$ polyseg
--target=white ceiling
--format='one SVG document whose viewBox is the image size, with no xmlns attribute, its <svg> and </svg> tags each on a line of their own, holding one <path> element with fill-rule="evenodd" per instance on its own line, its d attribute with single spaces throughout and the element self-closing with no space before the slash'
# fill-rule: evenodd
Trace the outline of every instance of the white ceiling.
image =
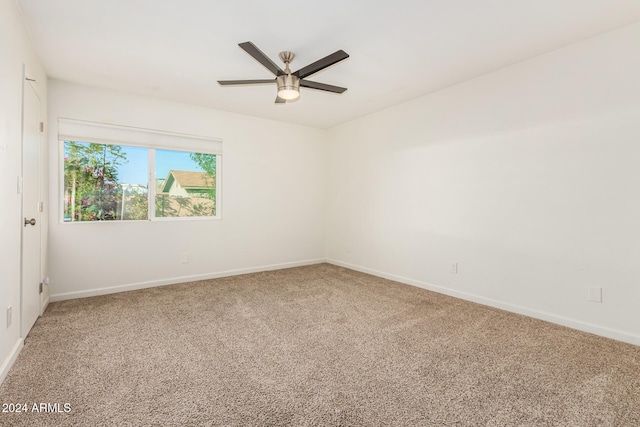
<svg viewBox="0 0 640 427">
<path fill-rule="evenodd" d="M 321 2 L 236 0 L 17 0 L 34 43 L 49 77 L 58 79 L 141 94 L 266 118 L 323 128 L 330 127 L 596 35 L 640 20 L 640 0 L 325 0 Z M 236 45 L 250 40 L 276 62 L 280 51 L 291 50 L 297 55 L 291 67 L 294 71 L 339 49 L 346 50 L 350 58 L 308 79 L 349 88 L 343 95 L 303 89 L 298 103 L 274 105 L 276 86 L 220 87 L 216 81 L 220 79 L 266 79 L 274 76 Z"/>
</svg>

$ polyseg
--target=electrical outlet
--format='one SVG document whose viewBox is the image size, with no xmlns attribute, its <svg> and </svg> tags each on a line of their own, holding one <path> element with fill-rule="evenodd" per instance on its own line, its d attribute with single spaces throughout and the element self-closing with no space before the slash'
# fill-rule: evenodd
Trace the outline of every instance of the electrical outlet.
<svg viewBox="0 0 640 427">
<path fill-rule="evenodd" d="M 459 273 L 458 272 L 458 263 L 456 262 L 451 264 L 450 273 L 455 274 Z"/>
<path fill-rule="evenodd" d="M 588 300 L 592 302 L 602 303 L 602 287 L 590 286 L 588 289 Z"/>
<path fill-rule="evenodd" d="M 189 256 L 188 252 L 182 252 L 180 258 L 180 263 L 181 263 L 185 264 L 189 262 Z"/>
<path fill-rule="evenodd" d="M 12 322 L 12 306 L 8 306 L 7 310 L 6 321 L 6 327 L 8 328 L 11 326 Z"/>
</svg>

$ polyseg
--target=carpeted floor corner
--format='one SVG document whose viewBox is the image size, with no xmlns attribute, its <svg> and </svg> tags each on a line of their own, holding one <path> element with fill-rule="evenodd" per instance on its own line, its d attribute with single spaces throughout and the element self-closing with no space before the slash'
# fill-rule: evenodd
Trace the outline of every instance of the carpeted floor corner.
<svg viewBox="0 0 640 427">
<path fill-rule="evenodd" d="M 0 404 L 27 403 L 28 413 L 0 413 L 0 426 L 499 426 L 640 426 L 640 348 L 327 264 L 321 264 L 54 303 L 37 322 L 0 391 Z M 51 403 L 52 412 L 32 412 L 33 404 Z"/>
</svg>

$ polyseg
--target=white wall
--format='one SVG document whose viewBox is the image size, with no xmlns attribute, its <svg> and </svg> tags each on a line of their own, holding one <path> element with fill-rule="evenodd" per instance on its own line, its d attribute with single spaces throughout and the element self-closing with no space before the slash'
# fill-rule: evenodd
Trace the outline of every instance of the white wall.
<svg viewBox="0 0 640 427">
<path fill-rule="evenodd" d="M 1 0 L 0 6 L 0 181 L 0 227 L 0 383 L 4 377 L 22 345 L 20 334 L 20 269 L 21 197 L 17 192 L 17 178 L 21 173 L 21 158 L 23 65 L 27 66 L 30 76 L 37 80 L 37 90 L 41 100 L 42 116 L 45 117 L 47 98 L 46 77 L 35 53 L 25 29 L 18 8 L 13 0 Z M 10 327 L 6 328 L 6 312 L 8 305 L 13 307 L 13 320 Z M 43 229 L 46 236 L 46 222 Z M 46 258 L 42 260 L 46 266 Z"/>
<path fill-rule="evenodd" d="M 640 345 L 640 54 L 640 23 L 556 51 L 331 129 L 330 134 L 327 221 L 327 255 L 331 262 L 605 335 Z M 586 301 L 589 285 L 603 288 L 602 304 Z M 449 273 L 453 262 L 459 263 L 459 274 Z"/>
<path fill-rule="evenodd" d="M 50 154 L 50 196 L 53 207 L 50 216 L 50 271 L 52 300 L 56 300 L 216 276 L 241 271 L 261 270 L 323 261 L 325 257 L 324 216 L 325 195 L 326 131 L 287 124 L 178 103 L 51 80 L 49 84 Z M 222 220 L 204 220 L 139 222 L 60 223 L 58 199 L 59 187 L 57 137 L 57 121 L 59 117 L 101 122 L 221 138 L 224 139 L 222 167 Z M 189 252 L 189 263 L 179 263 L 182 252 Z"/>
</svg>

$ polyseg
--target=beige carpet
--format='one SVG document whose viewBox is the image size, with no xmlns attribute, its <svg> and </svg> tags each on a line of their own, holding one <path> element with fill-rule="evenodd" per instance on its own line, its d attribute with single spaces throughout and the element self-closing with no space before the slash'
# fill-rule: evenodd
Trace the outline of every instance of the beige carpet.
<svg viewBox="0 0 640 427">
<path fill-rule="evenodd" d="M 59 413 L 0 414 L 2 426 L 189 426 L 379 426 L 479 426 L 640 426 L 640 348 L 330 265 L 324 264 L 54 303 L 36 324 L 23 350 L 0 390 L 0 403 L 27 403 L 59 403 Z M 64 403 L 72 410 L 64 414 Z"/>
</svg>

